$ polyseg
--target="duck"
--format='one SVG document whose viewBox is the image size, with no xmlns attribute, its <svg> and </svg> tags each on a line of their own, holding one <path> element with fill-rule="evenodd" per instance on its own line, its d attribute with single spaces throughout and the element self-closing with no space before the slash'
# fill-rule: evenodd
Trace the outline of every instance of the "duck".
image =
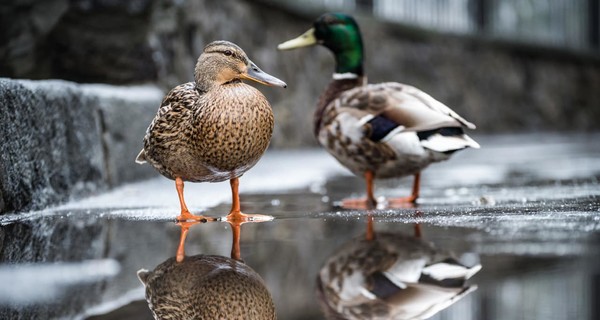
<svg viewBox="0 0 600 320">
<path fill-rule="evenodd" d="M 186 257 L 184 261 L 178 262 L 172 257 L 163 262 L 151 271 L 144 269 L 139 270 L 137 274 L 139 279 L 145 287 L 145 296 L 154 318 L 158 320 L 179 319 L 246 319 L 269 320 L 276 319 L 276 311 L 272 297 L 261 277 L 251 268 L 242 262 L 224 256 L 200 254 Z"/>
<path fill-rule="evenodd" d="M 256 164 L 268 147 L 274 127 L 274 117 L 270 104 L 260 91 L 241 80 L 247 80 L 270 86 L 287 87 L 285 82 L 261 70 L 238 45 L 228 41 L 218 40 L 207 44 L 198 59 L 194 71 L 194 81 L 176 86 L 164 97 L 156 115 L 150 124 L 143 139 L 143 147 L 135 161 L 141 164 L 148 163 L 167 178 L 175 181 L 181 209 L 177 221 L 204 221 L 213 219 L 204 216 L 191 214 L 184 201 L 184 181 L 193 182 L 215 182 L 230 181 L 232 196 L 232 207 L 225 219 L 230 220 L 246 220 L 260 217 L 241 213 L 239 195 L 239 178 Z"/>
<path fill-rule="evenodd" d="M 331 51 L 335 58 L 335 67 L 332 79 L 318 99 L 313 120 L 314 134 L 320 144 L 344 166 L 357 176 L 365 177 L 366 183 L 366 198 L 344 200 L 341 206 L 358 209 L 369 209 L 377 207 L 378 203 L 374 195 L 374 179 L 398 178 L 413 175 L 414 179 L 410 196 L 387 200 L 391 207 L 406 204 L 414 204 L 419 197 L 421 171 L 431 164 L 449 159 L 454 152 L 468 148 L 480 148 L 479 144 L 464 133 L 466 129 L 476 129 L 475 125 L 469 122 L 445 105 L 426 93 L 410 85 L 394 82 L 368 84 L 363 62 L 364 58 L 363 45 L 359 26 L 353 17 L 342 13 L 326 13 L 318 18 L 310 29 L 298 37 L 278 44 L 278 50 L 288 50 L 315 45 L 322 45 Z"/>
<path fill-rule="evenodd" d="M 151 271 L 144 269 L 139 270 L 137 274 L 139 279 L 145 287 L 145 296 L 154 318 L 158 320 L 179 319 L 246 319 L 269 320 L 276 319 L 276 310 L 272 297 L 260 275 L 247 265 L 242 262 L 224 256 L 200 254 L 186 257 L 184 261 L 178 262 L 172 257 L 163 262 Z"/>
<path fill-rule="evenodd" d="M 178 262 L 175 257 L 171 257 L 160 264 L 153 270 L 140 269 L 137 273 L 138 278 L 144 286 L 146 300 L 155 320 L 178 319 L 247 319 L 270 320 L 276 319 L 276 311 L 273 299 L 262 278 L 251 267 L 240 261 L 224 256 L 199 254 L 185 257 L 183 261 Z"/>
<path fill-rule="evenodd" d="M 226 221 L 232 225 L 233 240 L 230 257 L 202 254 L 186 256 L 184 246 L 187 235 L 191 227 L 208 221 L 189 220 L 178 222 L 181 230 L 179 244 L 176 256 L 169 258 L 150 271 L 146 269 L 140 269 L 137 273 L 138 278 L 144 286 L 146 299 L 154 318 L 158 320 L 177 319 L 247 319 L 272 320 L 277 318 L 273 299 L 261 276 L 243 261 L 240 254 L 240 227 L 243 223 L 260 221 L 242 221 L 238 220 Z"/>
<path fill-rule="evenodd" d="M 335 250 L 333 255 L 328 258 L 318 273 L 316 289 L 318 301 L 327 319 L 427 319 L 458 301 L 465 296 L 477 289 L 477 285 L 467 285 L 465 282 L 481 270 L 481 264 L 468 266 L 460 262 L 449 252 L 436 248 L 433 244 L 422 239 L 420 227 L 415 225 L 415 235 L 399 233 L 383 232 L 374 234 L 371 218 L 365 235 L 352 239 Z"/>
</svg>

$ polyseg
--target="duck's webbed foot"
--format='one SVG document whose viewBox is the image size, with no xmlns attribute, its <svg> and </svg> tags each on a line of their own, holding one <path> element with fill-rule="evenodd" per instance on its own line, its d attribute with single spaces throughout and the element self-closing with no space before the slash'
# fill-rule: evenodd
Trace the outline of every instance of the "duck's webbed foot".
<svg viewBox="0 0 600 320">
<path fill-rule="evenodd" d="M 341 207 L 346 209 L 363 210 L 376 209 L 377 205 L 377 201 L 374 196 L 373 187 L 374 174 L 373 171 L 367 170 L 364 175 L 366 182 L 366 188 L 367 194 L 365 198 L 361 198 L 355 199 L 354 198 L 342 200 Z"/>
<path fill-rule="evenodd" d="M 230 213 L 227 216 L 220 219 L 221 221 L 236 222 L 242 222 L 240 223 L 249 222 L 258 222 L 269 221 L 274 219 L 273 217 L 268 215 L 252 214 L 248 214 L 242 213 L 240 208 L 239 191 L 238 192 L 239 184 L 239 178 L 231 178 L 230 182 L 232 194 L 232 205 Z"/>
<path fill-rule="evenodd" d="M 414 179 L 413 183 L 412 192 L 410 196 L 397 198 L 391 198 L 387 200 L 388 204 L 391 208 L 399 208 L 414 207 L 419 196 L 420 184 L 420 173 L 414 174 Z"/>
<path fill-rule="evenodd" d="M 216 221 L 216 218 L 207 217 L 200 215 L 195 215 L 191 214 L 186 205 L 184 200 L 183 193 L 184 183 L 181 178 L 178 177 L 175 179 L 176 183 L 176 188 L 178 193 L 181 209 L 180 215 L 176 217 L 177 222 L 183 222 L 194 221 L 201 222 Z"/>
<path fill-rule="evenodd" d="M 274 219 L 274 217 L 273 216 L 257 214 L 247 214 L 243 213 L 240 211 L 232 211 L 226 216 L 220 219 L 221 221 L 236 222 L 257 222 L 270 221 Z"/>
<path fill-rule="evenodd" d="M 367 197 L 363 197 L 365 198 L 353 198 L 343 199 L 341 203 L 341 207 L 345 209 L 360 210 L 365 210 L 376 209 L 377 207 L 377 202 L 375 199 L 371 199 Z"/>
</svg>

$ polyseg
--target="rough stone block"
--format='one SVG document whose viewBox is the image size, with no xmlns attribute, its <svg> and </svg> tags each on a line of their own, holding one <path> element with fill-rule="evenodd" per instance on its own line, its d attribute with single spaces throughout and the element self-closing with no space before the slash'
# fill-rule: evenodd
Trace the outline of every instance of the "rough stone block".
<svg viewBox="0 0 600 320">
<path fill-rule="evenodd" d="M 162 97 L 162 91 L 152 86 L 120 87 L 104 85 L 81 85 L 59 80 L 31 81 L 0 78 L 0 212 L 36 209 L 74 197 L 129 181 L 145 178 L 155 174 L 151 168 L 135 165 L 134 160 L 141 147 L 145 129 L 154 115 Z"/>
<path fill-rule="evenodd" d="M 100 142 L 100 132 L 94 114 L 87 108 L 91 103 L 90 98 L 81 96 L 78 86 L 64 81 L 16 81 L 5 79 L 0 79 L 0 145 L 0 188 L 4 204 L 3 211 L 17 210 L 29 207 L 39 207 L 65 199 L 71 194 L 105 186 L 103 182 L 102 154 Z"/>
<path fill-rule="evenodd" d="M 143 139 L 146 129 L 154 117 L 164 95 L 162 91 L 153 86 L 117 87 L 109 85 L 95 84 L 91 85 L 81 85 L 83 95 L 95 98 L 96 103 L 95 107 L 100 120 L 104 150 L 104 159 L 107 181 L 110 187 L 124 183 L 138 180 L 156 175 L 156 171 L 150 165 L 140 165 L 135 163 L 135 158 L 143 146 Z"/>
</svg>

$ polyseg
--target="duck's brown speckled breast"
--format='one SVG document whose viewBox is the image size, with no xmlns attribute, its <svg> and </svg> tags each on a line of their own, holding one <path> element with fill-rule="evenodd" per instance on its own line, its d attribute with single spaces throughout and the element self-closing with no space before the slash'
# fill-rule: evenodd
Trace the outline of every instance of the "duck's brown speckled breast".
<svg viewBox="0 0 600 320">
<path fill-rule="evenodd" d="M 202 164 L 209 169 L 218 181 L 240 175 L 255 165 L 267 148 L 272 135 L 274 124 L 274 118 L 271 108 L 263 94 L 251 86 L 241 83 L 237 83 L 223 86 L 216 90 L 212 90 L 199 98 L 194 112 L 193 123 L 195 130 L 195 142 Z"/>
</svg>

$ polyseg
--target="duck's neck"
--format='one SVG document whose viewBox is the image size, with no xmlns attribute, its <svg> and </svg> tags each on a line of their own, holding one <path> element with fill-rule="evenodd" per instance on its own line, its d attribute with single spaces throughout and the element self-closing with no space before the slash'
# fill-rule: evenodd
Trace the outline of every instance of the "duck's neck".
<svg viewBox="0 0 600 320">
<path fill-rule="evenodd" d="M 198 60 L 195 66 L 194 75 L 195 82 L 196 88 L 199 92 L 207 92 L 212 90 L 221 86 L 225 81 L 221 75 L 222 69 L 219 68 L 219 61 L 209 56 L 201 55 Z"/>
<path fill-rule="evenodd" d="M 366 77 L 364 76 L 363 61 L 364 56 L 363 49 L 362 40 L 359 32 L 356 32 L 354 37 L 342 42 L 335 42 L 331 44 L 327 43 L 325 45 L 334 55 L 336 63 L 333 79 L 329 84 L 325 91 L 320 96 L 314 116 L 314 132 L 317 137 L 322 124 L 325 110 L 328 104 L 339 96 L 343 92 L 362 85 L 366 84 Z"/>
<path fill-rule="evenodd" d="M 334 73 L 334 77 L 325 90 L 319 98 L 315 112 L 313 121 L 314 135 L 318 138 L 319 131 L 322 125 L 324 115 L 326 108 L 332 101 L 340 96 L 343 92 L 366 84 L 366 77 L 362 76 L 353 76 L 348 73 Z"/>
<path fill-rule="evenodd" d="M 198 71 L 195 75 L 195 82 L 196 88 L 199 92 L 204 93 L 202 92 L 207 92 L 217 87 L 217 83 L 214 79 L 209 77 L 206 73 L 198 73 Z"/>
<path fill-rule="evenodd" d="M 358 76 L 364 76 L 363 64 L 363 60 L 364 56 L 362 42 L 360 38 L 352 39 L 351 45 L 343 49 L 339 48 L 329 48 L 333 53 L 335 57 L 336 64 L 335 69 L 335 74 L 354 74 Z"/>
</svg>

